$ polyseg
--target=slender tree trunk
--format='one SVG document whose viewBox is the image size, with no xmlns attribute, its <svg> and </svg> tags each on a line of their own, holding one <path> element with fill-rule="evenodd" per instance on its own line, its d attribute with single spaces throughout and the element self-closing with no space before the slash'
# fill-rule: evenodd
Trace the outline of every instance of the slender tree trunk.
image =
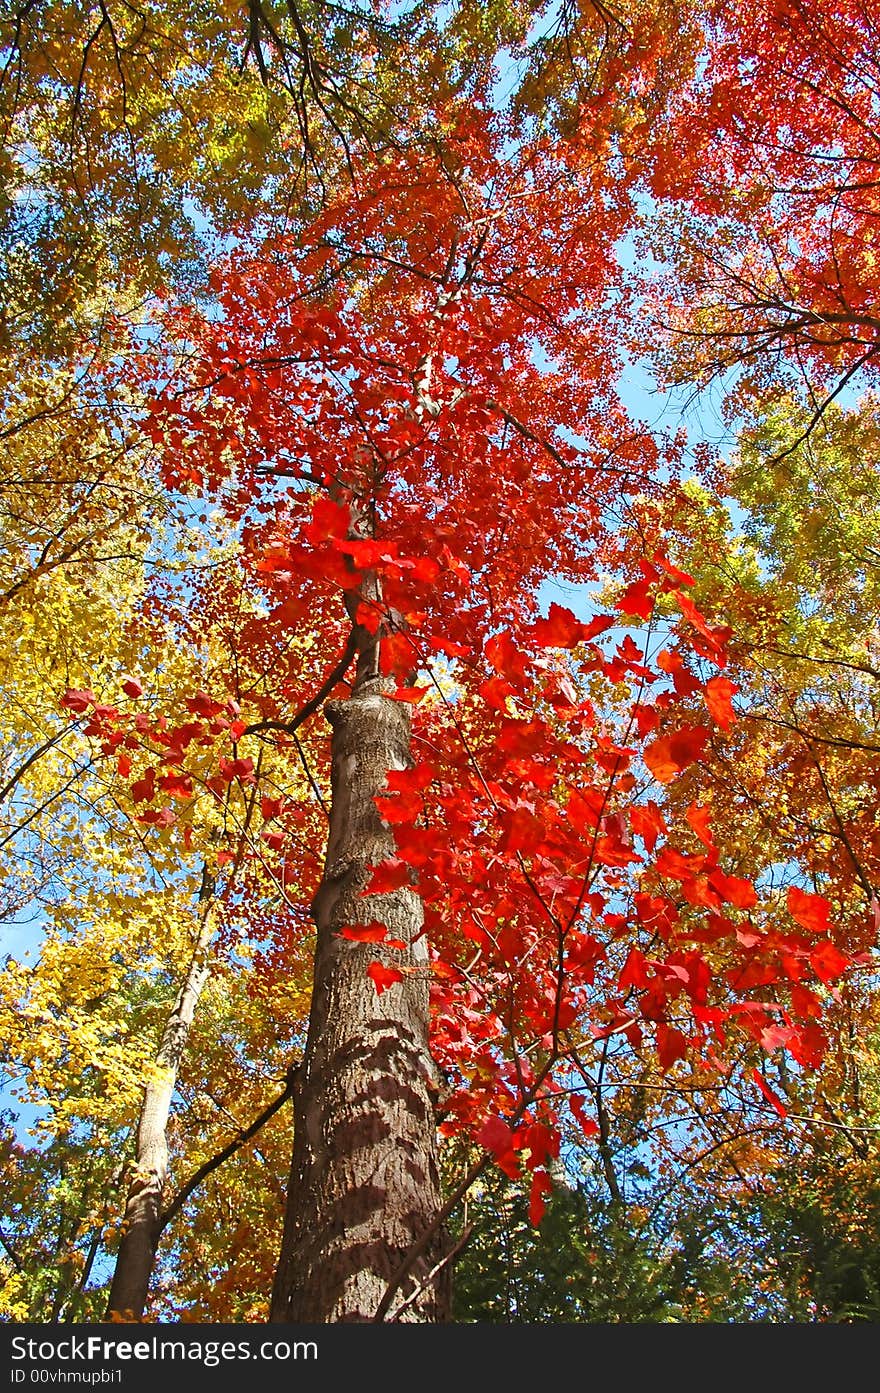
<svg viewBox="0 0 880 1393">
<path fill-rule="evenodd" d="M 271 1320 L 301 1323 L 370 1322 L 411 1245 L 433 1228 L 432 1238 L 398 1290 L 402 1321 L 431 1322 L 449 1318 L 443 1243 L 437 1220 L 441 1205 L 433 1099 L 435 1071 L 428 1048 L 428 972 L 421 903 L 411 887 L 374 895 L 363 895 L 372 866 L 393 853 L 393 834 L 380 818 L 372 798 L 383 786 L 387 772 L 410 764 L 410 713 L 406 704 L 387 698 L 383 678 L 361 672 L 350 699 L 328 703 L 326 713 L 332 728 L 332 807 L 324 876 L 312 907 L 317 929 L 314 987 L 306 1049 L 294 1099 L 294 1151 L 281 1252 L 274 1286 Z M 377 921 L 387 925 L 389 937 L 405 941 L 406 950 L 356 943 L 338 935 L 343 927 Z M 379 994 L 366 971 L 373 959 L 402 968 L 405 978 Z"/>
<path fill-rule="evenodd" d="M 146 1086 L 137 1129 L 136 1153 L 127 1195 L 122 1238 L 112 1279 L 107 1314 L 136 1319 L 143 1317 L 161 1229 L 162 1198 L 168 1171 L 167 1127 L 174 1088 L 198 1001 L 211 972 L 210 945 L 214 930 L 214 917 L 210 904 L 204 909 L 201 927 L 189 968 L 167 1021 L 156 1056 L 154 1076 Z"/>
</svg>

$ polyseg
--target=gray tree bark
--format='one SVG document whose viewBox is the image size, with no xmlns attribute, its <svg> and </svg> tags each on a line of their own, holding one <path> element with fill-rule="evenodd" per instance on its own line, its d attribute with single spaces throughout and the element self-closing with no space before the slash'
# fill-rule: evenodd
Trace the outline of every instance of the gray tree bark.
<svg viewBox="0 0 880 1393">
<path fill-rule="evenodd" d="M 428 1047 L 428 958 L 420 899 L 411 887 L 365 896 L 372 866 L 393 853 L 395 840 L 372 802 L 389 772 L 410 765 L 410 712 L 406 704 L 387 698 L 384 679 L 361 671 L 351 698 L 330 702 L 325 709 L 332 728 L 332 800 L 328 846 L 322 881 L 312 907 L 317 929 L 313 995 L 306 1049 L 294 1097 L 294 1149 L 281 1252 L 273 1292 L 271 1320 L 301 1323 L 370 1322 L 412 1245 L 430 1231 L 432 1236 L 402 1282 L 388 1316 L 417 1323 L 448 1319 L 448 1298 L 439 1215 L 441 1205 L 434 1106 L 435 1072 Z M 357 943 L 338 936 L 343 927 L 381 921 L 406 950 Z M 366 969 L 375 959 L 404 971 L 404 978 L 379 995 Z"/>
</svg>

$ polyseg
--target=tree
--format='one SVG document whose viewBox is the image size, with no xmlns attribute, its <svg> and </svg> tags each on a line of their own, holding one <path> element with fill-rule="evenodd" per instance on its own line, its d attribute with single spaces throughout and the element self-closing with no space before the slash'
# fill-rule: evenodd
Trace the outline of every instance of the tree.
<svg viewBox="0 0 880 1393">
<path fill-rule="evenodd" d="M 159 290 L 170 285 L 184 295 L 199 295 L 218 239 L 243 236 L 255 225 L 282 228 L 349 179 L 364 150 L 400 149 L 436 134 L 426 123 L 426 90 L 442 101 L 464 96 L 503 44 L 521 45 L 539 5 L 509 3 L 486 7 L 467 0 L 454 11 L 420 0 L 391 9 L 312 0 L 248 0 L 247 4 L 201 3 L 131 5 L 107 0 L 90 10 L 63 0 L 16 0 L 0 22 L 0 113 L 4 135 L 0 216 L 0 257 L 6 289 L 0 338 L 11 367 L 33 350 L 52 360 L 85 341 L 101 343 L 105 314 L 123 310 L 136 318 Z"/>
<path fill-rule="evenodd" d="M 5 1066 L 21 1100 L 36 1110 L 37 1146 L 16 1145 L 9 1155 L 21 1178 L 11 1195 L 42 1194 L 43 1224 L 36 1229 L 27 1199 L 15 1200 L 10 1241 L 25 1257 L 9 1273 L 9 1303 L 33 1318 L 100 1309 L 85 1289 L 91 1273 L 106 1271 L 121 1234 L 148 1230 L 115 1213 L 131 1123 L 142 1112 L 141 1147 L 131 1159 L 133 1189 L 143 1186 L 147 1149 L 168 1151 L 149 1190 L 161 1203 L 154 1227 L 166 1235 L 197 1175 L 217 1154 L 246 1142 L 255 1121 L 283 1096 L 289 1042 L 246 997 L 238 1000 L 225 1033 L 249 1039 L 247 1078 L 232 1046 L 205 1036 L 198 1064 L 183 1059 L 195 1002 L 230 953 L 249 954 L 255 994 L 262 980 L 263 1009 L 272 998 L 262 960 L 278 948 L 258 919 L 267 899 L 278 896 L 272 927 L 282 937 L 289 930 L 271 821 L 283 815 L 287 774 L 264 757 L 259 788 L 234 773 L 218 793 L 204 784 L 217 769 L 202 744 L 185 781 L 174 775 L 175 748 L 229 733 L 236 692 L 243 684 L 260 699 L 254 717 L 265 716 L 273 697 L 266 660 L 255 670 L 235 669 L 219 618 L 210 635 L 188 635 L 179 595 L 199 596 L 203 613 L 221 600 L 227 618 L 246 625 L 250 599 L 241 587 L 231 538 L 162 489 L 140 433 L 125 439 L 119 428 L 135 405 L 126 395 L 96 397 L 93 377 L 63 383 L 51 378 L 18 384 L 14 405 L 22 425 L 5 439 L 3 460 L 4 630 L 4 921 L 33 918 L 41 927 L 38 952 L 8 960 L 0 977 Z M 104 742 L 89 736 L 89 711 L 120 712 L 144 695 L 165 709 L 155 737 L 162 764 L 158 786 L 178 807 L 173 835 L 152 821 L 150 777 L 144 766 L 153 730 L 139 702 L 140 729 Z M 219 1100 L 201 1120 L 198 1148 L 178 1119 L 169 1136 L 162 1114 L 174 1092 L 185 1115 L 200 1088 Z M 228 668 L 226 699 L 214 706 L 198 695 L 201 680 Z M 224 994 L 218 982 L 206 999 L 215 1021 Z M 232 1135 L 222 1110 L 236 1079 Z M 44 396 L 64 404 L 42 414 Z M 288 990 L 284 1010 L 296 1022 Z"/>
<path fill-rule="evenodd" d="M 663 139 L 726 53 L 722 15 L 659 15 L 641 4 L 621 18 L 603 8 L 566 6 L 509 113 L 500 113 L 471 69 L 464 108 L 447 88 L 420 108 L 420 140 L 347 150 L 352 182 L 259 241 L 247 221 L 233 250 L 217 262 L 200 301 L 169 300 L 127 350 L 89 368 L 90 385 L 132 405 L 127 418 L 159 469 L 166 498 L 219 512 L 233 540 L 227 581 L 146 592 L 166 623 L 148 634 L 208 660 L 154 697 L 136 675 L 123 704 L 78 681 L 62 697 L 94 759 L 116 760 L 112 795 L 130 807 L 148 850 L 177 862 L 169 887 L 229 864 L 258 884 L 254 828 L 283 862 L 271 890 L 311 903 L 318 940 L 303 1059 L 293 1076 L 294 1152 L 271 1315 L 296 1321 L 444 1319 L 455 1246 L 445 1229 L 457 1202 L 492 1163 L 528 1185 L 529 1221 L 540 1224 L 566 1125 L 594 1142 L 615 1202 L 607 1097 L 631 1084 L 695 1101 L 712 1092 L 777 1123 L 799 1076 L 820 1064 L 828 1042 L 818 1020 L 864 946 L 831 913 L 852 894 L 854 865 L 826 857 L 814 883 L 771 873 L 778 841 L 749 845 L 712 791 L 714 773 L 747 747 L 734 701 L 752 675 L 716 595 L 670 549 L 694 499 L 681 485 L 681 440 L 659 440 L 628 418 L 615 393 L 621 345 L 634 312 L 616 251 L 634 225 L 638 174 L 662 175 Z M 168 1078 L 142 1186 L 135 1176 L 120 1269 L 143 1237 L 137 1281 L 111 1298 L 116 1313 L 139 1315 L 164 1211 Z M 162 1015 L 177 1038 L 203 974 L 207 916 L 195 954 L 183 933 Z M 541 604 L 541 586 L 558 579 L 605 591 L 603 613 Z M 468 1158 L 444 1200 L 438 1169 L 437 1124 Z M 737 305 L 725 302 L 720 331 L 742 345 Z M 283 974 L 290 941 L 276 927 L 269 964 Z M 289 911 L 297 961 L 309 943 L 302 912 Z M 760 204 L 767 191 L 746 161 L 740 180 Z M 266 773 L 286 790 L 282 818 L 279 807 L 262 793 Z M 739 213 L 730 201 L 710 209 L 713 230 Z M 264 9 L 247 44 L 259 72 Z M 698 166 L 677 196 L 700 202 Z M 691 252 L 680 238 L 679 283 L 687 286 Z M 278 1034 L 290 1047 L 301 1023 L 287 1015 Z M 333 728 L 329 751 L 317 731 L 323 707 Z M 169 1036 L 158 1063 L 179 1068 Z M 210 843 L 221 808 L 228 841 Z M 543 93 L 555 126 L 534 118 Z M 200 920 L 193 894 L 180 922 Z M 260 919 L 243 913 L 245 944 Z"/>
<path fill-rule="evenodd" d="M 626 207 L 615 207 L 612 169 L 590 162 L 562 185 L 538 145 L 500 163 L 491 118 L 475 115 L 440 160 L 382 166 L 361 193 L 330 208 L 307 241 L 276 243 L 217 272 L 213 315 L 171 314 L 165 328 L 189 344 L 186 371 L 165 388 L 148 426 L 173 484 L 228 488 L 251 568 L 263 578 L 274 615 L 316 634 L 312 647 L 335 656 L 288 731 L 326 699 L 333 732 L 331 826 L 323 878 L 313 903 L 319 938 L 309 1037 L 294 1096 L 296 1147 L 273 1311 L 282 1320 L 434 1319 L 443 1313 L 443 1222 L 433 1138 L 435 1102 L 446 1132 L 466 1131 L 508 1170 L 530 1169 L 532 1214 L 539 1216 L 565 1097 L 586 1130 L 584 1050 L 603 1037 L 623 1036 L 640 1049 L 646 1027 L 664 1072 L 687 1055 L 709 1070 L 726 1033 L 783 1042 L 806 1064 L 821 1054 L 821 1035 L 792 997 L 737 1003 L 759 981 L 832 983 L 849 960 L 828 938 L 820 896 L 767 906 L 780 928 L 765 943 L 730 917 L 759 906 L 751 881 L 724 871 L 706 806 L 647 800 L 700 761 L 711 727 L 680 715 L 696 698 L 721 732 L 732 726 L 731 684 L 724 675 L 726 632 L 708 623 L 685 593 L 691 581 L 653 546 L 616 602 L 619 613 L 648 623 L 644 647 L 625 636 L 610 656 L 590 641 L 615 623 L 613 615 L 585 624 L 559 606 L 540 619 L 534 589 L 550 573 L 586 580 L 616 556 L 607 512 L 652 487 L 653 444 L 625 429 L 610 394 L 615 318 L 604 306 Z M 448 1076 L 442 1090 L 428 1055 L 428 974 L 436 979 L 434 1050 Z M 413 747 L 408 707 L 426 696 L 418 672 L 436 689 Z M 657 656 L 655 605 L 662 598 L 672 628 Z M 454 659 L 445 694 L 431 652 Z M 676 683 L 648 698 L 660 674 L 676 675 Z M 583 512 L 583 479 L 593 488 L 590 513 Z M 349 695 L 335 696 L 353 666 Z M 609 257 L 597 255 L 604 225 Z M 693 654 L 709 673 L 689 670 Z"/>
<path fill-rule="evenodd" d="M 859 0 L 833 6 L 815 0 L 756 1 L 743 6 L 709 5 L 705 62 L 669 101 L 656 138 L 646 140 L 648 181 L 661 206 L 648 234 L 671 271 L 656 304 L 667 342 L 666 367 L 671 380 L 686 385 L 741 378 L 746 396 L 781 375 L 802 382 L 812 408 L 803 429 L 808 435 L 828 404 L 863 374 L 873 378 L 877 363 L 875 231 L 877 215 L 877 18 L 872 5 Z"/>
</svg>

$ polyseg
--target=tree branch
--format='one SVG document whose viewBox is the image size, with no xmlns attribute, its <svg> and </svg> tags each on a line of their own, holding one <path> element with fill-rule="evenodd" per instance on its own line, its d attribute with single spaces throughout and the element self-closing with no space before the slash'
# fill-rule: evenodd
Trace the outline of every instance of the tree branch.
<svg viewBox="0 0 880 1393">
<path fill-rule="evenodd" d="M 283 1091 L 258 1115 L 256 1119 L 224 1148 L 195 1171 L 160 1216 L 157 1227 L 157 1237 L 165 1228 L 176 1216 L 193 1193 L 204 1180 L 257 1134 L 265 1124 L 285 1103 L 292 1096 L 296 1086 L 297 1064 L 290 1067 Z"/>
</svg>

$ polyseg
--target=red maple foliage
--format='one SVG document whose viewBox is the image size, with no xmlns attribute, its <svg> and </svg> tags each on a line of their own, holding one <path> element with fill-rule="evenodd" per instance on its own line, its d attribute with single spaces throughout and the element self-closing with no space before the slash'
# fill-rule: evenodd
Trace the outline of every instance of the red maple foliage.
<svg viewBox="0 0 880 1393">
<path fill-rule="evenodd" d="M 613 251 L 630 214 L 606 164 L 574 161 L 565 178 L 539 144 L 511 157 L 488 117 L 475 112 L 450 144 L 455 161 L 408 156 L 364 175 L 360 189 L 319 217 L 305 239 L 277 239 L 217 266 L 212 313 L 169 310 L 164 333 L 186 350 L 156 394 L 148 425 L 170 487 L 209 495 L 235 522 L 242 566 L 264 595 L 264 611 L 242 624 L 239 643 L 276 644 L 285 668 L 282 704 L 245 692 L 194 693 L 185 725 L 96 707 L 91 692 L 70 692 L 65 703 L 110 753 L 134 732 L 154 761 L 131 787 L 143 822 L 165 825 L 188 790 L 187 749 L 217 742 L 214 790 L 255 780 L 254 742 L 319 728 L 321 702 L 349 690 L 358 656 L 377 649 L 388 696 L 413 707 L 412 767 L 390 773 L 376 806 L 394 833 L 395 854 L 373 869 L 372 895 L 415 885 L 425 910 L 421 950 L 387 939 L 384 924 L 354 925 L 344 935 L 383 996 L 411 974 L 431 973 L 433 1052 L 447 1079 L 442 1130 L 469 1134 L 509 1175 L 532 1171 L 530 1216 L 539 1221 L 564 1114 L 589 1137 L 598 1126 L 584 1103 L 583 1053 L 590 1043 L 620 1037 L 670 1071 L 682 1060 L 712 1070 L 744 1039 L 769 1052 L 782 1046 L 803 1067 L 817 1063 L 824 1047 L 815 1004 L 847 966 L 821 898 L 791 891 L 786 908 L 763 900 L 758 872 L 715 840 L 711 804 L 691 800 L 684 814 L 667 804 L 664 789 L 692 774 L 735 721 L 736 686 L 723 674 L 730 631 L 699 611 L 688 594 L 692 579 L 669 562 L 661 537 L 625 533 L 630 500 L 674 487 L 674 460 L 627 417 L 615 393 L 619 321 L 611 293 L 620 274 Z M 264 851 L 283 861 L 291 829 L 319 838 L 309 789 L 299 813 L 263 797 Z M 585 618 L 554 600 L 542 613 L 541 584 L 561 580 L 597 591 L 615 576 L 618 597 Z M 297 864 L 304 900 L 315 888 L 315 870 Z M 166 363 L 146 354 L 141 382 Z"/>
</svg>

